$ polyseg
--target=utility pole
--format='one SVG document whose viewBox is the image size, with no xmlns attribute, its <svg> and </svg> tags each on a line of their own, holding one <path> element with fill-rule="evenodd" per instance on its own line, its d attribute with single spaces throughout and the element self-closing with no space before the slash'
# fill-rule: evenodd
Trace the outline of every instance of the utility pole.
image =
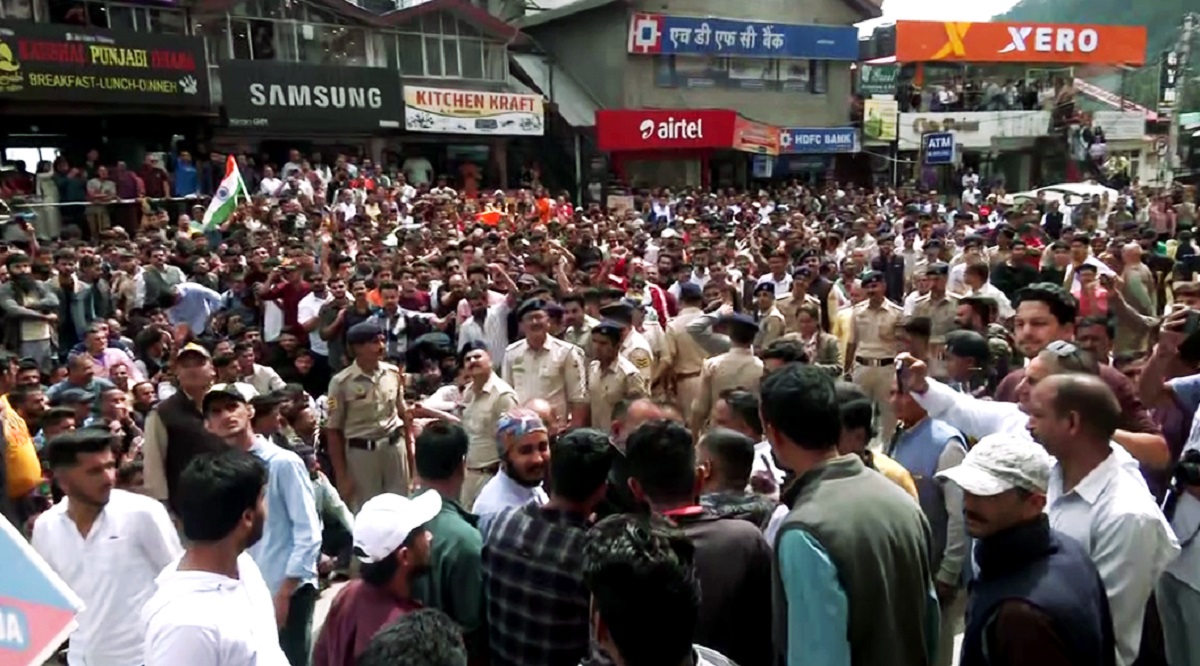
<svg viewBox="0 0 1200 666">
<path fill-rule="evenodd" d="M 1180 121 L 1180 117 L 1188 98 L 1191 74 L 1190 69 L 1191 48 L 1194 35 L 1199 28 L 1200 16 L 1193 13 L 1185 14 L 1175 52 L 1178 64 L 1177 89 L 1176 99 L 1170 110 L 1170 118 L 1168 144 L 1167 163 L 1170 182 L 1174 183 L 1176 170 L 1180 167 L 1179 158 L 1182 128 Z M 1160 87 L 1159 96 L 1162 92 Z"/>
</svg>

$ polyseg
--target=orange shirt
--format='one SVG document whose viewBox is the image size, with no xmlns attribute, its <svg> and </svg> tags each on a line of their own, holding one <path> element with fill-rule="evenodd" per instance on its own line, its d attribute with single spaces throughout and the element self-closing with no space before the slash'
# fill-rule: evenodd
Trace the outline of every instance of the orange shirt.
<svg viewBox="0 0 1200 666">
<path fill-rule="evenodd" d="M 0 417 L 3 421 L 6 449 L 7 491 L 10 498 L 19 500 L 39 486 L 43 479 L 41 463 L 27 425 L 22 417 L 9 406 L 7 395 L 0 396 Z"/>
</svg>

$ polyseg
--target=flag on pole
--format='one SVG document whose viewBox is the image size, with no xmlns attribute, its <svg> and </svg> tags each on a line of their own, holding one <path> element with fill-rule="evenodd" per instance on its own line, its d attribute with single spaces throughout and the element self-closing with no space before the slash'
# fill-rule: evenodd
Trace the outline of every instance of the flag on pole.
<svg viewBox="0 0 1200 666">
<path fill-rule="evenodd" d="M 199 226 L 199 230 L 206 233 L 214 230 L 228 219 L 236 208 L 239 196 L 250 200 L 235 159 L 233 155 L 227 156 L 226 173 L 210 203 Z"/>
</svg>

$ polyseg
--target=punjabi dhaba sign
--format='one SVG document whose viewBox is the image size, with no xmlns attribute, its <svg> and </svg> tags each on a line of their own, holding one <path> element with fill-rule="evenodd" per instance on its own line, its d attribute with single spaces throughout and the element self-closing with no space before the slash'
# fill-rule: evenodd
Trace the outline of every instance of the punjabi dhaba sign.
<svg viewBox="0 0 1200 666">
<path fill-rule="evenodd" d="M 408 86 L 404 86 L 405 126 L 408 131 L 455 134 L 541 136 L 545 133 L 543 97 L 536 95 Z"/>
<path fill-rule="evenodd" d="M 199 38 L 128 31 L 113 31 L 94 28 L 0 20 L 0 100 L 9 100 L 195 107 L 209 107 L 211 103 L 204 43 Z"/>
</svg>

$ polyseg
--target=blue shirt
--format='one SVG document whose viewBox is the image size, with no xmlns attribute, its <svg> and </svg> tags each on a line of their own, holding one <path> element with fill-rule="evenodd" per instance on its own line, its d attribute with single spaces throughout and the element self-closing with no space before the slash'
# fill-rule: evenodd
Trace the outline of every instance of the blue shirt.
<svg viewBox="0 0 1200 666">
<path fill-rule="evenodd" d="M 175 169 L 175 179 L 173 193 L 176 196 L 184 196 L 197 194 L 199 189 L 199 183 L 198 172 L 193 164 L 177 161 Z"/>
<path fill-rule="evenodd" d="M 182 323 L 187 324 L 192 333 L 198 335 L 205 331 L 210 317 L 221 308 L 222 298 L 217 292 L 194 282 L 185 282 L 173 287 L 178 291 L 180 298 L 179 302 L 168 310 L 168 317 L 173 326 Z"/>
<path fill-rule="evenodd" d="M 265 496 L 267 515 L 262 538 L 248 551 L 261 571 L 264 579 L 273 596 L 280 589 L 287 578 L 299 579 L 301 585 L 317 585 L 317 564 L 320 553 L 320 530 L 312 484 L 306 467 L 297 455 L 272 443 L 259 434 L 249 451 L 263 461 L 268 471 L 268 481 Z"/>
</svg>

